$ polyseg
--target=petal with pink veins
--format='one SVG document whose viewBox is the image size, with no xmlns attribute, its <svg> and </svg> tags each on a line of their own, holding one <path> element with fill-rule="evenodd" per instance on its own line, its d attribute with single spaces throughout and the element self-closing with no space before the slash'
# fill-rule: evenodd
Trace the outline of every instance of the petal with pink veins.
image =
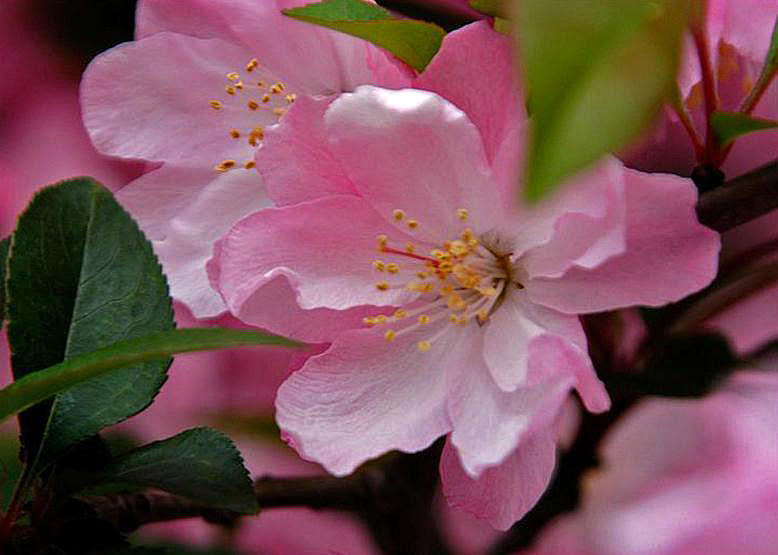
<svg viewBox="0 0 778 555">
<path fill-rule="evenodd" d="M 625 176 L 627 211 L 626 249 L 624 254 L 609 259 L 592 269 L 573 267 L 558 279 L 546 278 L 531 279 L 525 284 L 531 300 L 566 313 L 584 313 L 602 311 L 632 305 L 657 306 L 677 300 L 707 285 L 716 276 L 719 242 L 718 234 L 700 224 L 695 215 L 696 190 L 690 180 L 666 174 L 647 174 L 627 169 Z"/>
<path fill-rule="evenodd" d="M 342 476 L 350 473 L 361 463 L 393 449 L 409 452 L 422 450 L 451 429 L 446 407 L 447 373 L 461 366 L 460 351 L 468 348 L 469 338 L 459 336 L 456 329 L 448 327 L 432 344 L 429 352 L 420 352 L 416 343 L 429 337 L 427 328 L 420 328 L 398 337 L 390 342 L 374 330 L 353 330 L 341 334 L 326 352 L 312 358 L 279 388 L 276 419 L 287 440 L 304 458 L 318 461 L 331 473 Z"/>
<path fill-rule="evenodd" d="M 386 231 L 388 227 L 370 205 L 358 197 L 341 195 L 328 197 L 287 207 L 264 209 L 240 221 L 219 243 L 217 256 L 212 262 L 219 290 L 233 314 L 243 313 L 243 306 L 261 286 L 277 276 L 286 276 L 296 291 L 299 306 L 306 309 L 318 308 L 345 309 L 361 305 L 398 305 L 411 300 L 415 295 L 404 289 L 401 274 L 396 277 L 377 272 L 371 263 L 378 258 L 376 237 Z M 393 235 L 403 242 L 411 239 L 398 230 Z M 380 291 L 377 284 L 385 281 L 390 287 L 388 291 Z"/>
<path fill-rule="evenodd" d="M 494 30 L 490 22 L 479 21 L 447 34 L 439 51 L 422 73 L 413 83 L 414 88 L 432 91 L 442 96 L 463 111 L 476 126 L 482 136 L 488 159 L 492 161 L 506 137 L 516 127 L 522 125 L 527 116 L 520 99 L 519 87 L 512 54 L 513 48 L 510 38 Z"/>
<path fill-rule="evenodd" d="M 133 216 L 147 235 L 154 243 L 154 248 L 170 280 L 171 294 L 188 306 L 196 316 L 202 318 L 216 316 L 226 310 L 224 302 L 210 284 L 204 267 L 212 253 L 213 245 L 236 221 L 269 204 L 260 178 L 254 170 L 237 169 L 223 174 L 207 169 L 165 164 L 160 168 L 144 175 L 117 193 L 118 200 Z"/>
<path fill-rule="evenodd" d="M 342 95 L 332 103 L 325 115 L 325 123 L 335 156 L 341 160 L 346 172 L 362 194 L 383 216 L 391 220 L 394 209 L 401 209 L 420 223 L 414 235 L 439 244 L 459 235 L 464 225 L 457 217 L 457 209 L 466 208 L 471 215 L 467 223 L 477 232 L 487 230 L 501 220 L 504 210 L 499 201 L 499 194 L 490 178 L 491 174 L 479 132 L 463 112 L 436 94 L 412 89 L 392 91 L 364 85 L 355 92 Z"/>
<path fill-rule="evenodd" d="M 180 0 L 173 2 L 162 0 L 144 0 L 139 7 L 137 19 L 138 37 L 143 37 L 163 31 L 170 31 L 203 38 L 219 38 L 241 45 L 259 59 L 261 65 L 268 68 L 300 93 L 313 95 L 332 94 L 353 89 L 360 84 L 373 83 L 389 87 L 407 86 L 411 78 L 410 70 L 391 58 L 382 50 L 361 39 L 296 20 L 282 14 L 280 10 L 311 3 L 305 0 Z"/>
</svg>

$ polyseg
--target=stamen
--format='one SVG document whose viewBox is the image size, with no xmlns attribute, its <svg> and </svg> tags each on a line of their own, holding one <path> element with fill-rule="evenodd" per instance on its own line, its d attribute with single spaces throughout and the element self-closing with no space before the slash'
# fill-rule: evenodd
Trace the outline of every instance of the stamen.
<svg viewBox="0 0 778 555">
<path fill-rule="evenodd" d="M 397 221 L 402 221 L 405 217 L 405 213 L 403 210 L 399 209 L 395 209 L 393 212 L 393 218 Z"/>
<path fill-rule="evenodd" d="M 216 171 L 225 172 L 233 168 L 236 164 L 235 160 L 228 159 L 215 166 Z"/>
<path fill-rule="evenodd" d="M 466 221 L 467 220 L 469 215 L 468 210 L 464 208 L 461 208 L 457 210 L 457 218 L 462 221 Z"/>
<path fill-rule="evenodd" d="M 251 160 L 244 162 L 244 168 L 247 169 L 252 169 L 256 167 L 256 165 L 255 161 Z"/>
<path fill-rule="evenodd" d="M 240 132 L 238 129 L 232 129 L 229 133 L 232 138 L 236 139 L 240 138 L 241 133 Z"/>
<path fill-rule="evenodd" d="M 247 64 L 245 68 L 247 72 L 252 72 L 259 64 L 258 60 L 256 58 L 252 58 Z"/>
<path fill-rule="evenodd" d="M 411 229 L 416 229 L 418 226 L 419 225 L 417 220 L 413 219 L 409 219 L 411 220 L 408 220 L 406 225 Z"/>
<path fill-rule="evenodd" d="M 241 78 L 240 77 L 239 73 L 235 72 L 231 72 L 226 75 L 226 76 L 229 80 L 233 81 L 237 81 Z"/>
<path fill-rule="evenodd" d="M 221 102 L 217 100 L 211 100 L 210 102 L 210 106 L 215 110 L 220 110 L 222 107 L 223 106 Z"/>
<path fill-rule="evenodd" d="M 417 347 L 420 352 L 428 352 L 431 348 L 431 344 L 430 342 L 426 340 L 422 340 L 417 343 Z"/>
</svg>

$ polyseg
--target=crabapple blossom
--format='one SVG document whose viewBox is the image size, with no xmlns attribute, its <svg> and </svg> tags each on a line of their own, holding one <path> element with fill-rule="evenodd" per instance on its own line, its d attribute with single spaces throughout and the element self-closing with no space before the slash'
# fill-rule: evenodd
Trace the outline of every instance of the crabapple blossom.
<svg viewBox="0 0 778 555">
<path fill-rule="evenodd" d="M 585 480 L 583 505 L 572 515 L 560 518 L 544 532 L 532 554 L 605 555 L 700 555 L 710 553 L 745 554 L 773 552 L 775 547 L 775 516 L 778 505 L 778 469 L 775 437 L 778 432 L 778 375 L 774 358 L 749 371 L 736 374 L 718 391 L 703 399 L 660 399 L 646 400 L 631 410 L 609 434 L 601 448 L 603 468 Z"/>
<path fill-rule="evenodd" d="M 268 204 L 263 184 L 255 169 L 254 151 L 262 142 L 266 129 L 277 124 L 295 100 L 306 95 L 331 95 L 367 82 L 396 87 L 408 83 L 407 70 L 376 47 L 352 37 L 292 20 L 281 13 L 281 9 L 306 3 L 302 0 L 215 0 L 145 0 L 138 3 L 136 41 L 123 44 L 96 57 L 83 76 L 82 97 L 84 123 L 97 149 L 106 155 L 148 161 L 152 170 L 123 189 L 118 197 L 153 241 L 170 281 L 173 295 L 200 317 L 214 316 L 225 310 L 220 297 L 209 287 L 204 267 L 211 253 L 212 243 L 242 217 Z"/>
<path fill-rule="evenodd" d="M 589 411 L 607 410 L 610 400 L 592 368 L 578 314 L 638 304 L 657 306 L 678 299 L 706 285 L 715 276 L 719 236 L 698 223 L 694 211 L 696 192 L 689 179 L 630 170 L 608 156 L 538 208 L 516 205 L 514 188 L 526 121 L 516 90 L 507 40 L 481 22 L 449 34 L 436 58 L 410 89 L 394 90 L 364 85 L 335 99 L 300 101 L 290 110 L 288 124 L 270 131 L 256 160 L 276 206 L 261 210 L 239 221 L 217 245 L 208 272 L 232 313 L 245 322 L 308 341 L 332 341 L 326 352 L 311 358 L 279 388 L 276 417 L 289 443 L 305 458 L 318 461 L 333 474 L 346 475 L 363 462 L 394 448 L 411 453 L 425 448 L 441 435 L 450 435 L 440 463 L 444 488 L 449 501 L 505 529 L 533 505 L 546 485 L 554 467 L 556 421 L 571 389 L 576 389 Z M 274 293 L 281 288 L 292 288 L 297 302 Z"/>
</svg>

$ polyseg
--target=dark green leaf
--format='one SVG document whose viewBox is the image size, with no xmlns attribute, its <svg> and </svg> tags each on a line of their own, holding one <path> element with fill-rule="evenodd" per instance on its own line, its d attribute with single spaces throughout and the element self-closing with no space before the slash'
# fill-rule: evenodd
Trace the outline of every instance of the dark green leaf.
<svg viewBox="0 0 778 555">
<path fill-rule="evenodd" d="M 760 118 L 737 112 L 714 112 L 711 117 L 711 125 L 716 135 L 717 140 L 720 146 L 725 146 L 730 143 L 739 136 L 757 131 L 770 129 L 778 127 L 778 121 L 771 120 Z"/>
<path fill-rule="evenodd" d="M 3 327 L 5 310 L 5 284 L 6 266 L 7 258 L 10 247 L 11 237 L 8 237 L 0 241 L 0 330 Z"/>
<path fill-rule="evenodd" d="M 682 33 L 689 15 L 690 3 L 671 0 L 618 0 L 611 2 L 595 2 L 580 0 L 562 3 L 545 0 L 522 0 L 518 5 L 518 44 L 529 91 L 529 107 L 533 121 L 531 146 L 526 165 L 524 192 L 527 199 L 536 200 L 551 192 L 564 178 L 594 162 L 606 153 L 622 146 L 646 127 L 673 91 Z"/>
<path fill-rule="evenodd" d="M 395 19 L 385 8 L 359 0 L 324 0 L 324 1 L 299 7 L 283 10 L 284 14 L 293 18 L 332 29 L 364 39 L 380 47 L 384 48 L 415 69 L 422 71 L 439 49 L 445 33 L 443 29 L 434 24 L 411 19 Z"/>
<path fill-rule="evenodd" d="M 26 376 L 0 390 L 0 421 L 22 410 L 70 388 L 104 375 L 108 377 L 125 372 L 121 368 L 155 360 L 166 359 L 172 354 L 197 351 L 259 345 L 300 346 L 300 344 L 280 337 L 253 331 L 215 328 L 193 328 L 161 332 L 147 336 L 118 342 L 93 352 L 74 357 L 64 362 Z"/>
<path fill-rule="evenodd" d="M 507 17 L 507 12 L 505 0 L 470 0 L 469 4 L 474 9 L 482 13 L 493 16 Z"/>
<path fill-rule="evenodd" d="M 99 480 L 161 489 L 171 493 L 184 496 L 210 507 L 244 513 L 256 513 L 258 508 L 248 471 L 244 467 L 242 457 L 229 438 L 217 431 L 205 427 L 188 430 L 168 439 L 146 445 L 118 458 L 106 469 L 99 474 Z"/>
<path fill-rule="evenodd" d="M 600 376 L 610 390 L 620 390 L 639 395 L 653 395 L 671 397 L 700 397 L 708 393 L 735 368 L 736 358 L 729 344 L 722 336 L 714 334 L 697 334 L 686 336 L 674 337 L 658 347 L 644 369 L 636 373 L 613 373 Z"/>
<path fill-rule="evenodd" d="M 11 346 L 14 377 L 19 379 L 68 359 L 89 353 L 118 341 L 173 329 L 172 307 L 165 278 L 149 243 L 130 217 L 114 199 L 109 191 L 90 178 L 75 178 L 44 189 L 36 195 L 19 220 L 8 259 L 7 298 L 8 337 Z M 166 378 L 169 359 L 141 363 L 81 384 L 68 390 L 53 401 L 20 415 L 23 443 L 30 462 L 36 454 L 41 467 L 45 466 L 75 443 L 142 410 L 149 405 Z"/>
</svg>

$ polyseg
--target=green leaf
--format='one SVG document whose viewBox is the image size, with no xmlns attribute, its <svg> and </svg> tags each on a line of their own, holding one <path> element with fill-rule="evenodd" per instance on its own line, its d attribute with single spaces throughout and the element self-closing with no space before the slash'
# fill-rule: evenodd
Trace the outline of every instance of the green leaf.
<svg viewBox="0 0 778 555">
<path fill-rule="evenodd" d="M 508 11 L 506 8 L 505 0 L 470 0 L 469 4 L 474 9 L 482 13 L 492 16 L 497 16 L 507 18 L 508 16 Z"/>
<path fill-rule="evenodd" d="M 719 146 L 726 146 L 740 136 L 757 131 L 770 129 L 778 127 L 778 121 L 760 118 L 737 112 L 718 112 L 714 112 L 711 117 L 711 125 L 716 135 Z"/>
<path fill-rule="evenodd" d="M 8 254 L 10 247 L 11 237 L 8 237 L 0 240 L 0 328 L 1 330 L 4 322 L 5 306 L 5 285 L 6 265 Z"/>
<path fill-rule="evenodd" d="M 85 382 L 102 376 L 123 375 L 124 371 L 115 372 L 119 369 L 161 359 L 165 360 L 173 354 L 197 351 L 247 346 L 268 345 L 293 347 L 302 345 L 284 338 L 254 331 L 214 328 L 190 328 L 157 333 L 147 336 L 118 342 L 98 350 L 75 357 L 53 366 L 25 376 L 0 390 L 0 421 L 35 404 Z"/>
<path fill-rule="evenodd" d="M 643 370 L 637 373 L 601 373 L 601 377 L 610 391 L 622 390 L 637 395 L 653 395 L 669 397 L 700 397 L 709 393 L 734 369 L 737 359 L 726 339 L 719 335 L 711 333 L 697 334 L 673 337 L 658 346 Z"/>
<path fill-rule="evenodd" d="M 99 473 L 98 481 L 115 482 L 138 486 L 158 488 L 177 495 L 181 495 L 210 507 L 244 513 L 256 513 L 258 508 L 251 481 L 240 454 L 228 437 L 217 431 L 206 428 L 195 428 L 181 433 L 168 439 L 148 444 L 119 457 L 107 468 Z"/>
<path fill-rule="evenodd" d="M 568 176 L 594 162 L 604 154 L 622 146 L 648 126 L 665 100 L 671 96 L 674 87 L 682 33 L 691 8 L 690 3 L 671 0 L 615 0 L 611 2 L 572 1 L 563 3 L 544 0 L 523 0 L 519 4 L 517 41 L 529 91 L 529 109 L 533 120 L 530 151 L 526 164 L 524 192 L 527 199 L 535 201 L 552 191 Z"/>
<path fill-rule="evenodd" d="M 8 339 L 11 347 L 13 374 L 18 380 L 61 362 L 96 350 L 118 341 L 174 328 L 171 302 L 165 278 L 150 245 L 134 222 L 103 186 L 88 177 L 64 181 L 39 192 L 21 216 L 14 234 L 8 261 L 7 290 Z M 149 405 L 165 380 L 170 359 L 140 363 L 70 388 L 55 399 L 20 415 L 22 438 L 28 462 L 37 459 L 36 469 L 50 463 L 77 442 L 142 410 Z"/>
<path fill-rule="evenodd" d="M 440 48 L 445 31 L 435 24 L 411 19 L 396 19 L 386 10 L 377 5 L 358 0 L 325 0 L 320 2 L 283 10 L 284 14 L 296 19 L 332 29 L 364 39 L 390 52 L 416 70 L 422 71 Z"/>
<path fill-rule="evenodd" d="M 748 96 L 744 101 L 741 107 L 741 111 L 750 112 L 756 105 L 763 94 L 767 89 L 778 71 L 778 17 L 776 17 L 773 28 L 770 45 L 766 54 L 762 69 Z"/>
</svg>

